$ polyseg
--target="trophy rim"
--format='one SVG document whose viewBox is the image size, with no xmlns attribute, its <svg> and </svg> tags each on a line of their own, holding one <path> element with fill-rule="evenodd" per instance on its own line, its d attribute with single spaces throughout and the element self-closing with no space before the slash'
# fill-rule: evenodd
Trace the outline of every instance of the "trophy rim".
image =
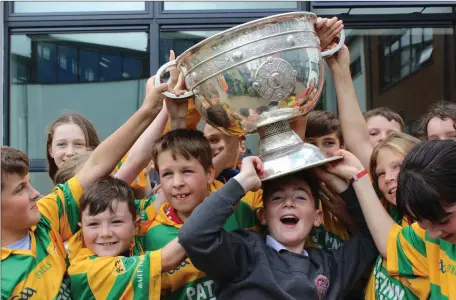
<svg viewBox="0 0 456 300">
<path fill-rule="evenodd" d="M 282 17 L 305 16 L 310 16 L 316 19 L 318 17 L 315 13 L 303 11 L 297 11 L 293 12 L 289 12 L 265 17 L 244 23 L 241 24 L 228 29 L 211 36 L 201 41 L 189 48 L 176 58 L 175 61 L 179 61 L 184 57 L 190 54 L 190 55 L 194 53 L 196 49 L 200 48 L 204 44 L 210 41 L 217 39 L 222 36 L 227 34 L 231 34 L 236 32 L 243 28 L 260 23 L 274 19 L 278 17 Z"/>
<path fill-rule="evenodd" d="M 259 178 L 263 182 L 267 181 L 281 177 L 300 171 L 307 169 L 313 168 L 333 161 L 339 160 L 343 158 L 342 156 L 331 156 L 333 157 L 326 158 L 317 162 L 291 169 L 286 172 L 281 173 L 272 175 L 267 177 Z"/>
</svg>

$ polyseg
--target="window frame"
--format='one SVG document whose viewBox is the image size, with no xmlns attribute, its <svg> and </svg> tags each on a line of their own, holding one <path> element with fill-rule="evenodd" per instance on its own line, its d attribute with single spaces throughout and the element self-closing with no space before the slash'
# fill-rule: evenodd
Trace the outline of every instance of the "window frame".
<svg viewBox="0 0 456 300">
<path fill-rule="evenodd" d="M 5 3 L 6 9 L 6 20 L 19 22 L 22 21 L 26 22 L 29 21 L 61 21 L 70 19 L 73 20 L 106 20 L 113 19 L 117 20 L 121 19 L 142 18 L 151 18 L 154 14 L 154 9 L 153 2 L 145 1 L 145 11 L 113 11 L 73 12 L 52 12 L 30 13 L 14 13 L 14 1 L 10 1 Z"/>
<path fill-rule="evenodd" d="M 155 1 L 154 4 L 155 18 L 160 19 L 167 19 L 171 18 L 174 19 L 197 18 L 207 18 L 209 12 L 212 18 L 221 19 L 234 18 L 241 18 L 246 17 L 255 19 L 277 14 L 295 11 L 310 11 L 310 2 L 306 1 L 297 1 L 297 9 L 266 9 L 256 10 L 250 9 L 228 10 L 180 10 L 182 11 L 174 10 L 165 10 L 163 1 Z"/>
</svg>

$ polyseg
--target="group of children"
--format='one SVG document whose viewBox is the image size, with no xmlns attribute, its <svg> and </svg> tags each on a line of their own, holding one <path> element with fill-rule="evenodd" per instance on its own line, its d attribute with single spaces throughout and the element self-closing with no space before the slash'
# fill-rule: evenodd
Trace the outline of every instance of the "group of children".
<svg viewBox="0 0 456 300">
<path fill-rule="evenodd" d="M 49 175 L 56 185 L 53 192 L 43 197 L 31 186 L 28 156 L 19 150 L 4 145 L 1 150 L 1 185 L 2 299 L 346 299 L 456 299 L 456 286 L 452 285 L 456 275 L 456 104 L 444 102 L 435 103 L 423 118 L 421 131 L 425 142 L 404 133 L 404 122 L 399 115 L 386 108 L 376 108 L 363 115 L 358 104 L 350 72 L 349 49 L 345 46 L 326 61 L 333 74 L 337 96 L 339 117 L 324 111 L 312 111 L 307 117 L 290 121 L 302 139 L 317 146 L 326 156 L 341 155 L 343 160 L 262 182 L 263 165 L 255 155 L 244 158 L 240 167 L 238 160 L 245 152 L 244 137 L 226 135 L 207 124 L 201 132 L 196 129 L 200 117 L 191 101 L 184 105 L 163 98 L 162 91 L 185 88 L 174 72 L 168 83 L 155 86 L 153 77 L 147 81 L 144 103 L 128 121 L 101 143 L 92 124 L 79 114 L 65 114 L 51 125 L 46 145 Z M 316 28 L 324 48 L 335 46 L 329 42 L 343 29 L 342 21 L 334 19 L 319 19 Z M 160 175 L 160 185 L 153 189 L 147 177 L 152 168 Z M 303 121 L 307 123 L 306 131 L 302 130 Z"/>
</svg>

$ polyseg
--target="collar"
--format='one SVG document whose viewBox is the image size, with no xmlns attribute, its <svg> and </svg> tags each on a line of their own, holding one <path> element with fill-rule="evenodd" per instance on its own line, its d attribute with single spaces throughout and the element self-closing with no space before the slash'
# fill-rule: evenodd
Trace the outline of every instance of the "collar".
<svg viewBox="0 0 456 300">
<path fill-rule="evenodd" d="M 175 210 L 174 207 L 170 206 L 165 210 L 165 212 L 166 216 L 172 221 L 177 224 L 181 224 L 180 225 L 184 224 L 184 221 L 177 215 Z"/>
<path fill-rule="evenodd" d="M 14 250 L 9 248 L 3 247 L 2 248 L 2 253 L 1 259 L 2 261 L 8 258 L 13 252 L 17 254 L 26 254 L 30 255 L 30 253 L 34 253 L 35 246 L 35 242 L 34 231 L 36 230 L 37 226 L 38 225 L 33 225 L 35 226 L 30 227 L 29 231 L 31 240 L 31 250 Z"/>
<path fill-rule="evenodd" d="M 267 234 L 266 239 L 266 244 L 272 248 L 279 253 L 280 253 L 283 251 L 289 251 L 288 249 L 271 236 Z M 304 248 L 303 251 L 302 255 L 306 257 L 308 257 L 308 253 Z"/>
</svg>

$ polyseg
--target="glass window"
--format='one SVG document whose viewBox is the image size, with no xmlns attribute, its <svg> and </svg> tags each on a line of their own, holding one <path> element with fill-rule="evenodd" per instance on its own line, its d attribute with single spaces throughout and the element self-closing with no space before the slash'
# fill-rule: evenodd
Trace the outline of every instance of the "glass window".
<svg viewBox="0 0 456 300">
<path fill-rule="evenodd" d="M 284 1 L 266 2 L 268 1 L 260 2 L 247 2 L 225 1 L 202 2 L 172 1 L 164 1 L 164 10 L 177 11 L 214 10 L 247 10 L 270 9 L 297 9 L 297 2 Z"/>
<path fill-rule="evenodd" d="M 50 124 L 64 112 L 78 112 L 88 118 L 96 128 L 100 139 L 104 139 L 123 124 L 137 109 L 143 101 L 146 81 L 150 74 L 148 39 L 148 32 L 125 32 L 121 33 L 105 33 L 65 34 L 15 35 L 11 35 L 10 76 L 10 145 L 26 152 L 32 160 L 46 158 L 46 135 Z M 38 178 L 38 189 L 42 194 L 50 191 L 42 175 L 32 174 Z"/>
<path fill-rule="evenodd" d="M 405 30 L 400 35 L 388 36 L 379 36 L 377 40 L 378 42 L 378 50 L 379 60 L 383 62 L 380 66 L 380 73 L 383 75 L 380 79 L 380 84 L 382 88 L 386 88 L 390 85 L 396 83 L 422 67 L 425 62 L 431 59 L 433 46 L 432 28 L 414 28 Z"/>
<path fill-rule="evenodd" d="M 101 12 L 124 11 L 145 11 L 145 2 L 115 2 L 111 1 L 107 2 L 98 1 L 82 2 L 61 2 L 39 1 L 29 1 L 25 2 L 19 1 L 21 2 L 14 2 L 14 13 L 21 13 L 25 14 L 36 13 L 67 13 L 90 12 Z"/>
<path fill-rule="evenodd" d="M 454 49 L 453 28 L 397 28 L 395 29 L 347 29 L 346 34 L 350 51 L 352 76 L 357 97 L 361 108 L 363 112 L 376 107 L 385 106 L 402 115 L 404 119 L 408 133 L 416 135 L 417 121 L 426 111 L 430 104 L 443 99 L 451 100 L 456 98 L 456 88 L 453 83 L 456 71 L 451 63 L 453 52 L 445 49 Z M 337 113 L 337 102 L 332 75 L 330 69 L 326 68 L 325 77 L 326 83 L 320 100 L 323 104 L 323 109 Z M 361 63 L 357 63 L 359 58 Z"/>
</svg>

